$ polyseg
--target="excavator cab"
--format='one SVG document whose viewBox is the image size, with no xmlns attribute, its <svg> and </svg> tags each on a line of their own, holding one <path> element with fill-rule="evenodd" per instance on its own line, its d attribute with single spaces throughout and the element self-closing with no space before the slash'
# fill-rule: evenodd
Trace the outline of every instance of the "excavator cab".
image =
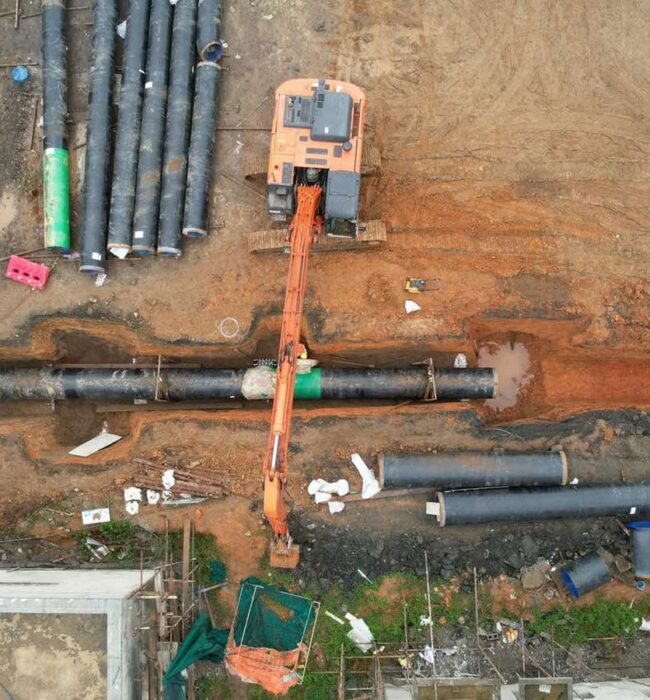
<svg viewBox="0 0 650 700">
<path fill-rule="evenodd" d="M 323 220 L 323 231 L 326 237 L 344 239 L 338 247 L 357 248 L 380 245 L 386 240 L 386 226 L 380 221 L 358 222 L 358 215 L 362 175 L 375 173 L 380 163 L 376 150 L 364 144 L 366 95 L 359 87 L 343 81 L 306 78 L 285 81 L 276 90 L 267 169 L 261 174 L 261 159 L 253 154 L 246 168 L 246 179 L 265 178 L 267 209 L 272 221 L 288 224 L 296 212 L 296 188 L 302 185 L 319 186 L 323 193 L 318 214 Z M 268 252 L 286 249 L 287 229 L 253 232 L 249 238 L 249 249 L 253 252 Z M 335 250 L 336 244 L 325 245 L 320 240 L 315 247 Z"/>
<path fill-rule="evenodd" d="M 300 184 L 320 184 L 323 189 L 322 213 L 326 233 L 337 231 L 339 235 L 355 236 L 361 178 L 361 159 L 366 98 L 362 90 L 348 83 L 320 80 L 314 81 L 304 80 L 288 80 L 277 89 L 267 180 L 267 207 L 272 220 L 286 223 L 293 217 L 295 206 L 295 187 Z"/>
</svg>

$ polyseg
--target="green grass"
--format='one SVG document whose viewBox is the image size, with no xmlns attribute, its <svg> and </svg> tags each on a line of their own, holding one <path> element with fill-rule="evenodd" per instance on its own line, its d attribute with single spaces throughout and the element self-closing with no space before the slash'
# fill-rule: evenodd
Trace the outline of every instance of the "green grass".
<svg viewBox="0 0 650 700">
<path fill-rule="evenodd" d="M 531 635 L 543 633 L 552 633 L 557 642 L 564 646 L 575 643 L 582 643 L 592 638 L 603 637 L 623 637 L 636 635 L 639 624 L 639 612 L 629 608 L 628 604 L 617 602 L 598 602 L 591 606 L 584 608 L 557 608 L 544 615 L 536 616 L 535 620 L 527 625 L 527 634 Z"/>
</svg>

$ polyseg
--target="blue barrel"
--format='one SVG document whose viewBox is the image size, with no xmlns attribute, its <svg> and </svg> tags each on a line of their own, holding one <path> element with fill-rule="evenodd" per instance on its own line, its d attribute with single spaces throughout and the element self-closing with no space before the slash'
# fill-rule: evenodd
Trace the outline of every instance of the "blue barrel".
<svg viewBox="0 0 650 700">
<path fill-rule="evenodd" d="M 632 522 L 626 524 L 632 531 L 632 548 L 634 572 L 635 576 L 640 579 L 650 579 L 650 519 Z"/>
<path fill-rule="evenodd" d="M 563 582 L 571 594 L 577 598 L 597 588 L 612 579 L 612 575 L 608 566 L 600 555 L 596 552 L 591 552 L 573 562 L 562 569 L 560 573 Z"/>
</svg>

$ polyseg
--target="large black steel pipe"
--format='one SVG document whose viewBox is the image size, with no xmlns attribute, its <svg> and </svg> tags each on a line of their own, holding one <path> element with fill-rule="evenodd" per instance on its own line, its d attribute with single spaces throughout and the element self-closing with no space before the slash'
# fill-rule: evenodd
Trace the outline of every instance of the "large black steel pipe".
<svg viewBox="0 0 650 700">
<path fill-rule="evenodd" d="M 190 144 L 188 155 L 187 186 L 186 191 L 182 234 L 189 237 L 201 237 L 207 235 L 208 225 L 208 203 L 212 177 L 215 127 L 218 103 L 218 92 L 221 70 L 217 63 L 205 60 L 197 65 L 192 118 Z"/>
<path fill-rule="evenodd" d="M 43 110 L 43 200 L 44 222 L 44 246 L 50 250 L 69 252 L 70 248 L 69 204 L 69 165 L 67 135 L 67 52 L 66 29 L 66 0 L 43 0 L 41 5 L 43 80 L 42 90 Z"/>
<path fill-rule="evenodd" d="M 126 26 L 117 131 L 116 135 L 107 248 L 118 256 L 127 254 L 131 249 L 135 200 L 135 194 L 143 93 L 145 78 L 147 38 L 151 0 L 131 0 L 130 11 Z"/>
<path fill-rule="evenodd" d="M 168 101 L 165 132 L 164 154 L 157 253 L 178 258 L 181 254 L 182 227 L 187 171 L 187 153 L 189 145 L 192 102 L 192 92 L 194 57 L 195 51 L 194 46 L 196 27 L 196 0 L 179 0 L 174 11 Z"/>
<path fill-rule="evenodd" d="M 448 369 L 434 369 L 432 382 L 428 369 L 424 367 L 410 367 L 390 369 L 349 369 L 345 370 L 322 368 L 322 397 L 333 400 L 340 399 L 391 399 L 395 398 L 421 400 L 431 395 L 434 387 L 436 397 L 440 399 L 485 398 L 493 398 L 495 390 L 496 374 L 492 368 L 480 368 L 468 370 Z"/>
<path fill-rule="evenodd" d="M 398 454 L 378 454 L 378 478 L 383 488 L 430 487 L 440 489 L 509 487 L 516 486 L 553 486 L 566 484 L 568 480 L 568 471 L 566 455 L 563 451 L 554 452 L 497 454 L 489 452 Z"/>
<path fill-rule="evenodd" d="M 132 251 L 142 254 L 154 254 L 156 245 L 160 197 L 160 192 L 168 86 L 168 73 L 173 7 L 169 0 L 152 0 L 150 17 L 145 84 L 138 158 L 137 181 L 133 230 Z"/>
<path fill-rule="evenodd" d="M 500 521 L 518 522 L 539 520 L 615 516 L 623 517 L 635 514 L 650 514 L 650 482 L 633 483 L 615 483 L 557 487 L 530 488 L 486 489 L 438 493 L 436 503 L 427 503 L 427 513 L 437 515 L 439 525 L 476 524 Z"/>
<path fill-rule="evenodd" d="M 104 272 L 107 228 L 107 210 L 110 164 L 113 79 L 115 59 L 115 47 L 117 8 L 117 0 L 95 0 L 93 18 L 93 28 L 89 98 L 89 109 L 86 140 L 86 150 L 80 231 L 80 270 L 93 274 Z"/>
<path fill-rule="evenodd" d="M 97 400 L 123 400 L 163 398 L 176 401 L 189 400 L 234 398 L 263 399 L 273 395 L 275 369 L 264 367 L 248 369 L 162 369 L 159 374 L 155 369 L 0 369 L 0 400 L 58 400 L 79 398 Z M 362 398 L 373 398 L 370 390 L 358 394 L 358 370 L 318 368 L 309 373 L 298 375 L 295 395 L 298 400 L 354 400 Z M 410 393 L 410 382 L 404 382 L 404 374 L 389 370 L 374 370 L 367 380 L 368 387 L 378 380 L 382 386 L 381 399 L 423 398 Z M 470 379 L 472 374 L 480 372 L 481 379 L 485 370 L 451 369 L 446 376 L 441 374 L 439 382 L 439 396 L 444 394 L 445 376 L 452 377 L 454 373 L 463 373 L 467 378 L 467 393 L 453 398 L 473 398 Z M 322 385 L 324 376 L 338 387 L 334 395 L 322 389 Z M 410 368 L 404 372 L 421 372 L 420 368 Z M 355 383 L 347 380 L 350 374 L 356 377 Z M 452 379 L 451 383 L 456 393 L 457 387 Z M 351 391 L 345 392 L 344 386 L 349 386 Z M 482 380 L 477 384 L 483 388 Z"/>
<path fill-rule="evenodd" d="M 202 61 L 215 61 L 219 59 L 221 55 L 220 28 L 220 20 L 221 0 L 200 0 L 199 4 L 198 19 L 197 44 L 197 51 Z"/>
</svg>

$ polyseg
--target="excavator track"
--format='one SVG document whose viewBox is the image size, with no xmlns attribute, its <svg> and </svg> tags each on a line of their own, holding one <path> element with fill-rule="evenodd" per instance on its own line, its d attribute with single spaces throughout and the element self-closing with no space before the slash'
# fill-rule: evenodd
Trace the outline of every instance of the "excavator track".
<svg viewBox="0 0 650 700">
<path fill-rule="evenodd" d="M 367 222 L 359 222 L 356 238 L 335 237 L 323 235 L 313 244 L 312 252 L 334 252 L 344 250 L 360 250 L 381 247 L 387 242 L 387 231 L 385 223 L 379 220 L 372 220 Z M 288 238 L 288 228 L 279 228 L 256 231 L 248 234 L 248 249 L 250 253 L 261 254 L 289 253 L 291 247 Z"/>
</svg>

